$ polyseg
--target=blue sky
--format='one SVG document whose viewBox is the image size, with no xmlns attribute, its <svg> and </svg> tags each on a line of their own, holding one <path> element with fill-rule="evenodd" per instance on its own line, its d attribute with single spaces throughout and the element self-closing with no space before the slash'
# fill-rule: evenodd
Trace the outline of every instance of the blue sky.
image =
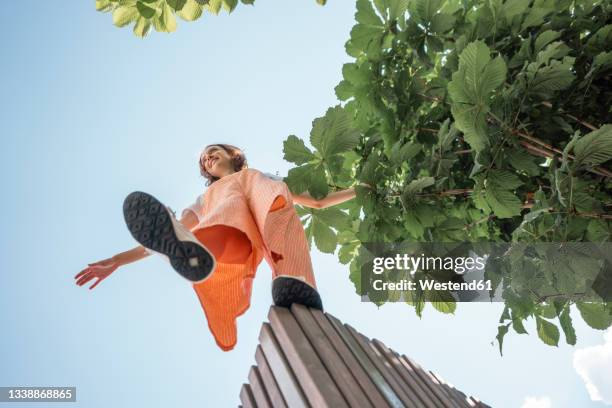
<svg viewBox="0 0 612 408">
<path fill-rule="evenodd" d="M 153 32 L 144 41 L 112 25 L 110 15 L 95 12 L 94 1 L 46 2 L 27 0 L 4 3 L 0 15 L 0 84 L 2 88 L 0 175 L 5 194 L 0 205 L 3 229 L 0 262 L 0 386 L 76 386 L 78 403 L 66 406 L 101 407 L 238 406 L 240 387 L 253 363 L 259 329 L 270 304 L 270 269 L 263 261 L 254 284 L 251 309 L 238 320 L 238 346 L 228 354 L 216 347 L 193 289 L 158 256 L 121 268 L 92 291 L 74 284 L 73 276 L 89 263 L 135 246 L 124 224 L 121 209 L 123 198 L 134 189 L 150 192 L 179 212 L 206 188 L 197 168 L 198 153 L 208 143 L 226 142 L 243 147 L 253 168 L 284 175 L 291 166 L 282 159 L 282 141 L 290 134 L 307 137 L 313 119 L 338 102 L 332 89 L 341 79 L 341 65 L 349 60 L 343 48 L 353 23 L 354 1 L 332 2 L 321 8 L 312 0 L 290 2 L 258 0 L 254 7 L 239 6 L 231 16 L 206 16 L 194 23 L 179 22 L 178 31 L 169 35 Z M 376 337 L 398 352 L 404 353 L 460 389 L 496 407 L 519 407 L 527 396 L 549 397 L 553 407 L 597 407 L 571 363 L 575 348 L 561 343 L 558 348 L 546 346 L 534 336 L 507 335 L 502 358 L 493 341 L 501 304 L 460 304 L 455 316 L 442 315 L 429 306 L 420 320 L 411 307 L 400 304 L 376 305 L 361 302 L 348 278 L 348 267 L 313 248 L 313 264 L 326 310 L 370 337 Z M 587 328 L 573 309 L 579 349 L 603 343 L 603 333 Z M 532 320 L 526 330 L 536 333 Z"/>
</svg>

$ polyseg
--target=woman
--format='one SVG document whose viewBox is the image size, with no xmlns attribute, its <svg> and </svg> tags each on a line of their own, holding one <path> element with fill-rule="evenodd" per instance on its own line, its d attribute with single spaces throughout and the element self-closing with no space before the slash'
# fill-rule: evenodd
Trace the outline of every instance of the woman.
<svg viewBox="0 0 612 408">
<path fill-rule="evenodd" d="M 93 279 L 99 279 L 89 288 L 92 289 L 119 267 L 139 260 L 154 252 L 163 255 L 178 273 L 191 282 L 206 315 L 209 327 L 219 347 L 226 351 L 233 349 L 237 339 L 235 319 L 249 308 L 252 282 L 261 259 L 265 258 L 273 272 L 272 294 L 275 305 L 289 307 L 293 302 L 323 310 L 317 290 L 304 229 L 294 207 L 294 203 L 313 208 L 323 208 L 338 204 L 355 197 L 354 188 L 333 192 L 321 199 L 315 199 L 306 192 L 295 196 L 281 179 L 248 167 L 245 155 L 239 148 L 226 144 L 207 145 L 200 157 L 200 172 L 207 180 L 208 189 L 190 206 L 183 211 L 180 220 L 176 220 L 173 212 L 151 195 L 141 192 L 130 193 L 124 203 L 124 214 L 127 226 L 133 236 L 141 245 L 90 265 L 75 276 L 76 284 L 81 286 Z"/>
</svg>

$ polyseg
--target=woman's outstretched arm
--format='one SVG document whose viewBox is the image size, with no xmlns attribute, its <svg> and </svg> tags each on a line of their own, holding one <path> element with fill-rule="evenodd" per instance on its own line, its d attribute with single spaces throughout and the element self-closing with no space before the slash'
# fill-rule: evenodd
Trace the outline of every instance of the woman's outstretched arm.
<svg viewBox="0 0 612 408">
<path fill-rule="evenodd" d="M 117 254 L 109 258 L 97 262 L 91 263 L 84 269 L 74 276 L 77 285 L 82 286 L 96 277 L 98 280 L 88 289 L 92 289 L 121 266 L 138 261 L 146 257 L 150 254 L 141 244 L 129 250 Z M 190 230 L 198 224 L 197 216 L 191 211 L 185 211 L 183 216 L 179 221 Z"/>
<path fill-rule="evenodd" d="M 356 193 L 354 187 L 350 187 L 350 188 L 330 193 L 325 197 L 321 199 L 316 199 L 306 192 L 296 195 L 292 195 L 294 203 L 296 203 L 307 207 L 319 209 L 330 207 L 344 202 L 355 197 Z M 359 184 L 365 187 L 372 188 L 369 184 L 363 183 Z"/>
</svg>

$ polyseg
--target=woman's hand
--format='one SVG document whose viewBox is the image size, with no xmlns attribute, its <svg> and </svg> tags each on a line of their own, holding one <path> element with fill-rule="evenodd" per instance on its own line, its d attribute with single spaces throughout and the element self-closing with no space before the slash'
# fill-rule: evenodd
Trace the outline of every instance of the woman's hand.
<svg viewBox="0 0 612 408">
<path fill-rule="evenodd" d="M 349 188 L 329 193 L 326 197 L 319 199 L 313 198 L 307 191 L 297 195 L 292 195 L 293 202 L 310 208 L 321 209 L 342 203 L 355 197 L 356 193 L 355 188 L 357 184 L 356 184 Z M 376 188 L 369 184 L 361 182 L 359 185 L 373 190 Z"/>
<path fill-rule="evenodd" d="M 79 272 L 74 278 L 77 279 L 76 284 L 81 286 L 95 278 L 99 279 L 89 288 L 91 290 L 112 273 L 122 264 L 113 258 L 108 258 L 94 263 L 88 264 L 88 267 Z"/>
</svg>

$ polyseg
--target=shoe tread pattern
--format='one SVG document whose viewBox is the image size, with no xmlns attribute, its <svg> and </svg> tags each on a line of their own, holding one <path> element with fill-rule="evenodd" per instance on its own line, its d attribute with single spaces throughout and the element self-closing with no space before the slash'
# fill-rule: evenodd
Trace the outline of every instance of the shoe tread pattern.
<svg viewBox="0 0 612 408">
<path fill-rule="evenodd" d="M 179 240 L 175 233 L 170 216 L 164 205 L 151 195 L 143 192 L 133 192 L 126 197 L 123 207 L 125 221 L 132 236 L 143 246 L 168 256 L 171 264 L 177 272 L 187 279 L 193 282 L 198 282 L 207 278 L 212 271 L 213 263 L 212 255 L 203 247 L 193 242 Z M 197 258 L 197 265 L 193 266 L 189 263 L 191 258 Z"/>
<path fill-rule="evenodd" d="M 282 276 L 274 279 L 272 285 L 272 295 L 275 306 L 290 307 L 292 303 L 302 304 L 302 305 L 320 310 L 323 310 L 322 301 L 320 295 L 314 288 L 298 279 L 283 277 Z"/>
</svg>

